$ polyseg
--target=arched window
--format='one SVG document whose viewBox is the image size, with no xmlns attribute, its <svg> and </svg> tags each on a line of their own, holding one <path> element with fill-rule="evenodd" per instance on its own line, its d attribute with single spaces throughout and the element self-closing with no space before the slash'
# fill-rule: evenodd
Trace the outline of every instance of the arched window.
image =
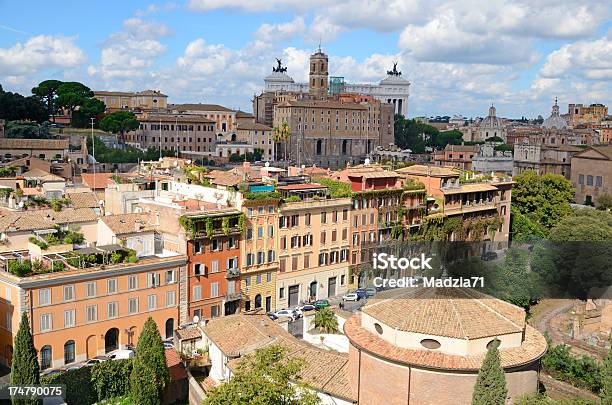
<svg viewBox="0 0 612 405">
<path fill-rule="evenodd" d="M 51 346 L 47 345 L 43 346 L 40 352 L 40 360 L 41 370 L 44 370 L 50 367 L 51 367 L 52 357 L 52 350 Z"/>
<path fill-rule="evenodd" d="M 440 342 L 434 339 L 424 339 L 420 342 L 423 347 L 430 349 L 437 349 L 441 346 Z"/>
<path fill-rule="evenodd" d="M 262 306 L 262 298 L 260 294 L 257 294 L 255 297 L 255 309 L 263 307 Z"/>
<path fill-rule="evenodd" d="M 168 339 L 173 338 L 174 328 L 174 320 L 175 319 L 171 318 L 167 320 L 165 326 L 165 335 L 166 339 Z"/>
<path fill-rule="evenodd" d="M 73 363 L 75 360 L 75 342 L 72 340 L 70 340 L 65 343 L 64 348 L 64 363 L 66 364 Z"/>
</svg>

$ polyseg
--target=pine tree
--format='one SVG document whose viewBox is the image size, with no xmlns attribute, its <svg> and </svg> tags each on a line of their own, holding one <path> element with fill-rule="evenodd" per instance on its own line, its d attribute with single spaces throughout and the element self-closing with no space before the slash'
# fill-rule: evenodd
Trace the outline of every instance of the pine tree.
<svg viewBox="0 0 612 405">
<path fill-rule="evenodd" d="M 19 328 L 15 338 L 12 362 L 11 381 L 11 385 L 32 385 L 39 384 L 39 366 L 36 349 L 34 348 L 33 339 L 30 329 L 28 317 L 26 312 L 23 312 Z M 39 402 L 35 400 L 19 400 L 13 399 L 11 403 L 22 405 L 38 404 Z"/>
<path fill-rule="evenodd" d="M 165 391 L 170 379 L 169 370 L 167 366 L 164 346 L 157 325 L 153 319 L 149 317 L 138 340 L 132 373 L 130 377 L 131 381 L 130 388 L 131 394 L 131 398 L 136 404 L 143 405 L 156 405 L 161 404 Z"/>
<path fill-rule="evenodd" d="M 500 358 L 498 348 L 499 342 L 497 339 L 495 343 L 491 344 L 479 371 L 473 394 L 472 405 L 503 405 L 505 402 L 507 391 L 504 371 L 501 366 Z"/>
<path fill-rule="evenodd" d="M 602 384 L 603 386 L 601 398 L 602 398 L 601 405 L 612 405 L 612 335 L 609 343 L 611 343 L 611 347 L 608 354 L 604 360 L 603 365 L 603 369 Z"/>
</svg>

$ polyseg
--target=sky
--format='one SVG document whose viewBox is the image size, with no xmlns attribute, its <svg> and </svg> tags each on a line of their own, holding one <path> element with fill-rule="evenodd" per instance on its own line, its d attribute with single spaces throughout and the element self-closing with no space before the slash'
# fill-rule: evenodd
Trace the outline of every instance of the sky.
<svg viewBox="0 0 612 405">
<path fill-rule="evenodd" d="M 280 57 L 295 81 L 307 81 L 309 55 L 320 45 L 328 55 L 330 76 L 342 76 L 350 83 L 378 83 L 396 60 L 403 77 L 411 81 L 408 117 L 462 114 L 467 117 L 485 116 L 492 102 L 501 117 L 547 117 L 556 96 L 564 113 L 568 103 L 612 103 L 612 2 L 596 0 L 192 0 L 168 2 L 134 1 L 0 1 L 0 83 L 5 90 L 28 95 L 36 84 L 47 79 L 82 82 L 94 90 L 136 91 L 155 88 L 168 95 L 171 103 L 195 102 L 219 104 L 251 112 L 253 95 L 262 91 L 265 78 Z"/>
</svg>

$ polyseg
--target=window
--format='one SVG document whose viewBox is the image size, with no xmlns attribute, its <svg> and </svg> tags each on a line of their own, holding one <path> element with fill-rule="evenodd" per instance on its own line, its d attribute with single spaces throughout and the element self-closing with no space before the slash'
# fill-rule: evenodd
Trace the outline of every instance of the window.
<svg viewBox="0 0 612 405">
<path fill-rule="evenodd" d="M 437 349 L 441 346 L 440 342 L 434 339 L 424 339 L 419 343 L 424 347 L 430 349 Z"/>
<path fill-rule="evenodd" d="M 282 250 L 286 250 L 287 247 L 286 246 L 287 242 L 286 244 L 286 238 L 284 235 L 282 238 L 281 236 L 280 243 L 280 249 Z"/>
<path fill-rule="evenodd" d="M 322 266 L 327 264 L 327 253 L 320 253 L 319 256 L 319 266 Z"/>
<path fill-rule="evenodd" d="M 64 363 L 66 364 L 73 363 L 75 360 L 75 344 L 74 340 L 68 340 L 64 345 Z"/>
<path fill-rule="evenodd" d="M 310 260 L 310 256 L 309 254 L 305 254 L 303 260 L 303 265 L 304 269 L 308 269 L 310 267 L 309 264 Z"/>
<path fill-rule="evenodd" d="M 218 239 L 212 239 L 211 244 L 211 250 L 214 251 L 218 251 L 219 249 L 219 243 Z"/>
<path fill-rule="evenodd" d="M 268 228 L 268 237 L 272 238 L 274 235 L 274 227 L 273 225 L 269 225 Z"/>
<path fill-rule="evenodd" d="M 311 246 L 312 244 L 312 236 L 311 234 L 307 234 L 303 236 L 303 246 Z"/>
<path fill-rule="evenodd" d="M 131 314 L 136 314 L 138 311 L 138 299 L 136 298 L 132 298 L 128 300 L 128 313 Z"/>
<path fill-rule="evenodd" d="M 219 264 L 218 260 L 215 260 L 211 261 L 211 271 L 212 273 L 216 273 L 219 272 Z"/>
<path fill-rule="evenodd" d="M 51 291 L 49 288 L 39 289 L 39 306 L 50 305 L 51 303 Z"/>
<path fill-rule="evenodd" d="M 344 209 L 343 212 L 343 218 L 342 216 L 343 221 L 347 221 L 348 219 L 348 209 Z"/>
<path fill-rule="evenodd" d="M 343 241 L 347 241 L 348 237 L 348 229 L 346 228 L 344 228 L 342 232 L 342 239 Z"/>
<path fill-rule="evenodd" d="M 245 287 L 249 287 L 251 284 L 251 278 L 250 276 L 246 276 L 244 279 L 245 285 Z"/>
<path fill-rule="evenodd" d="M 211 298 L 214 298 L 218 296 L 219 292 L 219 283 L 217 282 L 213 283 L 211 283 Z"/>
<path fill-rule="evenodd" d="M 274 261 L 275 257 L 275 253 L 274 250 L 269 250 L 268 253 L 268 261 L 269 263 Z"/>
<path fill-rule="evenodd" d="M 261 274 L 258 274 L 256 277 L 256 284 L 261 284 L 262 279 Z"/>
<path fill-rule="evenodd" d="M 346 276 L 343 274 L 342 276 L 341 274 L 340 283 L 341 285 L 345 285 L 346 280 Z"/>
<path fill-rule="evenodd" d="M 247 210 L 247 217 L 250 217 L 248 218 L 252 217 L 253 213 L 253 208 L 251 207 L 250 206 Z"/>
<path fill-rule="evenodd" d="M 337 223 L 338 221 L 338 213 L 337 211 L 333 211 L 332 214 L 332 221 L 333 223 Z"/>
<path fill-rule="evenodd" d="M 6 300 L 10 305 L 12 298 L 12 289 L 10 287 L 6 287 Z"/>
<path fill-rule="evenodd" d="M 267 273 L 266 274 L 266 282 L 270 283 L 272 280 L 272 274 L 273 273 L 269 272 Z"/>
<path fill-rule="evenodd" d="M 236 248 L 236 239 L 233 237 L 229 237 L 228 240 L 228 247 L 229 249 L 233 249 Z"/>
<path fill-rule="evenodd" d="M 64 327 L 71 327 L 75 326 L 75 311 L 76 310 L 73 309 L 69 310 L 65 310 L 64 313 Z"/>
<path fill-rule="evenodd" d="M 593 176 L 591 175 L 587 175 L 587 185 L 592 186 L 593 184 Z"/>
<path fill-rule="evenodd" d="M 12 331 L 12 323 L 13 319 L 12 312 L 11 314 L 10 312 L 6 314 L 6 328 L 8 331 Z"/>
<path fill-rule="evenodd" d="M 138 288 L 138 282 L 137 284 L 138 278 L 137 280 L 137 275 L 131 275 L 129 276 L 128 277 L 128 289 L 130 290 L 134 290 Z"/>
<path fill-rule="evenodd" d="M 196 300 L 200 300 L 202 297 L 202 290 L 200 285 L 197 285 L 193 287 L 193 299 Z"/>
<path fill-rule="evenodd" d="M 93 322 L 97 321 L 97 305 L 89 305 L 91 306 L 87 306 L 86 312 L 86 316 L 87 322 Z"/>
<path fill-rule="evenodd" d="M 113 294 L 117 292 L 117 279 L 113 278 L 107 280 L 107 294 Z"/>
<path fill-rule="evenodd" d="M 284 294 L 285 290 L 284 287 L 280 287 L 282 288 L 279 288 L 279 299 L 284 299 Z"/>
<path fill-rule="evenodd" d="M 220 309 L 218 305 L 214 305 L 212 306 L 211 307 L 211 317 L 214 318 L 219 316 Z"/>
<path fill-rule="evenodd" d="M 65 285 L 63 289 L 63 296 L 64 301 L 70 301 L 74 300 L 74 286 L 72 285 Z"/>
<path fill-rule="evenodd" d="M 237 257 L 233 258 L 231 258 L 227 259 L 226 268 L 227 270 L 237 268 Z"/>
<path fill-rule="evenodd" d="M 263 215 L 265 210 L 266 209 L 262 206 L 258 207 L 258 213 L 259 215 Z"/>
<path fill-rule="evenodd" d="M 322 231 L 320 235 L 320 242 L 323 246 L 326 242 L 326 232 L 324 231 Z"/>
<path fill-rule="evenodd" d="M 595 184 L 597 187 L 601 187 L 603 183 L 602 178 L 602 176 L 596 176 L 596 180 Z"/>
<path fill-rule="evenodd" d="M 578 183 L 582 185 L 584 185 L 584 176 L 583 174 L 579 174 L 579 176 Z"/>
<path fill-rule="evenodd" d="M 264 234 L 264 228 L 263 226 L 259 226 L 257 230 L 257 237 L 259 238 L 263 238 Z"/>
<path fill-rule="evenodd" d="M 172 307 L 176 306 L 176 295 L 175 291 L 167 291 L 166 294 L 166 307 Z"/>
<path fill-rule="evenodd" d="M 259 252 L 257 252 L 257 264 L 259 265 L 264 263 L 265 261 L 265 252 L 261 251 Z"/>
<path fill-rule="evenodd" d="M 147 299 L 148 306 L 148 310 L 155 310 L 157 307 L 157 296 L 153 294 L 154 295 L 149 295 Z"/>
<path fill-rule="evenodd" d="M 194 266 L 194 273 L 196 276 L 203 275 L 203 265 L 200 263 L 195 263 Z"/>
<path fill-rule="evenodd" d="M 333 243 L 336 242 L 337 238 L 337 232 L 334 228 L 334 230 L 332 230 L 331 242 Z"/>
<path fill-rule="evenodd" d="M 285 258 L 281 258 L 279 261 L 279 271 L 281 272 L 285 272 L 286 268 L 286 260 Z"/>
<path fill-rule="evenodd" d="M 51 346 L 47 345 L 43 346 L 40 353 L 41 359 L 41 369 L 44 370 L 50 367 L 51 367 L 52 357 L 52 351 Z"/>
<path fill-rule="evenodd" d="M 114 302 L 109 302 L 107 305 L 107 318 L 109 319 L 116 318 L 118 315 L 118 304 L 115 300 Z"/>
<path fill-rule="evenodd" d="M 269 214 L 273 214 L 274 212 L 274 206 L 270 205 L 269 207 L 268 205 L 268 212 Z"/>
<path fill-rule="evenodd" d="M 176 270 L 172 269 L 173 270 L 167 270 L 165 274 L 165 283 L 168 284 L 172 284 L 177 282 L 176 277 Z"/>
<path fill-rule="evenodd" d="M 252 266 L 254 263 L 254 254 L 252 253 L 247 253 L 246 258 L 246 266 Z"/>
<path fill-rule="evenodd" d="M 305 214 L 305 224 L 306 226 L 310 226 L 311 224 L 311 215 L 312 214 L 309 213 Z"/>
<path fill-rule="evenodd" d="M 149 288 L 151 287 L 155 287 L 160 285 L 160 278 L 158 273 L 148 273 L 147 276 L 147 284 Z"/>
<path fill-rule="evenodd" d="M 298 269 L 298 256 L 293 256 L 292 259 L 292 269 L 293 271 L 297 271 Z"/>
<path fill-rule="evenodd" d="M 326 212 L 321 212 L 321 223 L 324 224 L 328 221 L 327 220 Z"/>
</svg>

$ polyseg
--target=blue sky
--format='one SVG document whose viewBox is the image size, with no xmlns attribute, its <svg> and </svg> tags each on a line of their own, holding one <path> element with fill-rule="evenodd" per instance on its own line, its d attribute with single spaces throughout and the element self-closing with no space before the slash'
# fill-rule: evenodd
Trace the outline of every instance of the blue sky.
<svg viewBox="0 0 612 405">
<path fill-rule="evenodd" d="M 0 82 L 5 89 L 26 94 L 39 81 L 51 78 L 81 81 L 94 90 L 128 90 L 159 89 L 169 95 L 171 102 L 213 102 L 250 111 L 250 98 L 263 87 L 263 78 L 275 63 L 275 57 L 282 57 L 289 68 L 288 73 L 297 81 L 306 80 L 308 56 L 321 39 L 324 51 L 330 55 L 330 74 L 344 76 L 349 82 L 378 82 L 395 59 L 412 84 L 408 116 L 449 114 L 484 115 L 491 101 L 496 104 L 499 115 L 511 117 L 548 115 L 553 98 L 558 97 L 563 108 L 568 103 L 612 102 L 612 28 L 609 5 L 605 1 L 525 0 L 491 0 L 485 4 L 475 0 L 311 0 L 307 2 L 292 0 L 245 1 L 237 0 L 188 0 L 172 2 L 129 1 L 83 2 L 0 2 Z"/>
</svg>

